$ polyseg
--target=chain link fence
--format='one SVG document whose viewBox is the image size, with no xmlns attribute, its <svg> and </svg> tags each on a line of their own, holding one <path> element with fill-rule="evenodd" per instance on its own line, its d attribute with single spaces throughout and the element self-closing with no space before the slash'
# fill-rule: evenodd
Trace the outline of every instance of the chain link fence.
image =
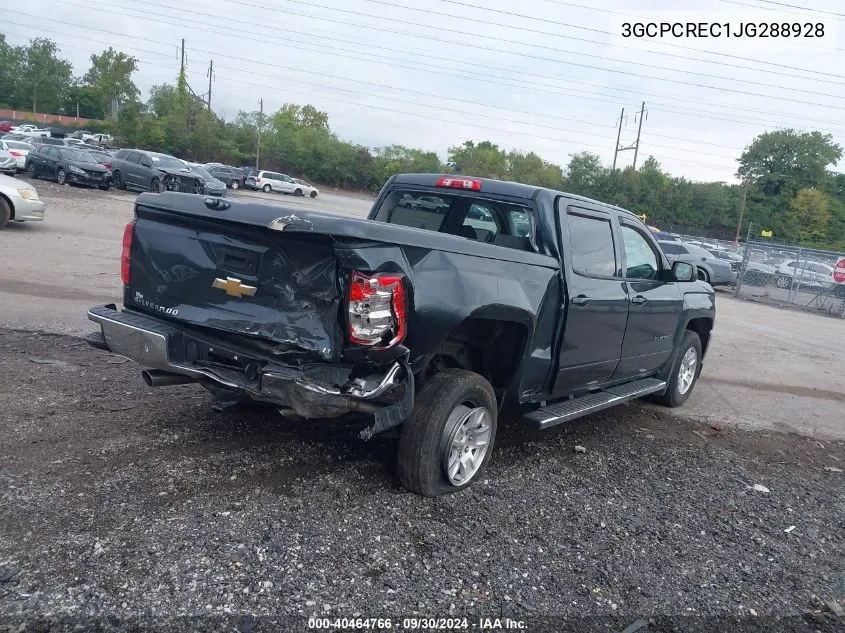
<svg viewBox="0 0 845 633">
<path fill-rule="evenodd" d="M 818 311 L 845 318 L 845 281 L 837 281 L 845 278 L 845 268 L 837 268 L 837 264 L 845 259 L 845 253 L 840 253 L 799 247 L 793 245 L 773 243 L 769 240 L 750 239 L 738 252 L 742 259 L 735 286 L 736 297 L 768 302 L 780 305 L 789 305 L 811 311 Z"/>
</svg>

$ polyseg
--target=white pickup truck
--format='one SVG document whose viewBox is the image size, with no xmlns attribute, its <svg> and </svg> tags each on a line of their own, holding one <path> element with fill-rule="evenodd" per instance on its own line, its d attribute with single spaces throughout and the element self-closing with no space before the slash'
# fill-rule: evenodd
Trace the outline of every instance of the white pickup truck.
<svg viewBox="0 0 845 633">
<path fill-rule="evenodd" d="M 44 129 L 40 129 L 33 125 L 29 124 L 26 124 L 11 128 L 11 133 L 35 137 L 49 137 L 51 134 L 51 130 L 46 128 Z"/>
</svg>

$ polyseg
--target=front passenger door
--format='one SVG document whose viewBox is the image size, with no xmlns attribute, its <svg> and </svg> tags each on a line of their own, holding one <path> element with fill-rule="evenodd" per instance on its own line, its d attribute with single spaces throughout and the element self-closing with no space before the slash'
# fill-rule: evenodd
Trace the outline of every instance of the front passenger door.
<svg viewBox="0 0 845 633">
<path fill-rule="evenodd" d="M 630 378 L 655 372 L 671 357 L 674 347 L 674 340 L 683 306 L 683 298 L 679 283 L 665 280 L 668 274 L 656 243 L 646 235 L 646 230 L 627 218 L 619 217 L 619 223 L 623 246 L 624 267 L 623 273 L 629 296 L 628 320 L 622 348 L 622 359 L 613 379 Z"/>
</svg>

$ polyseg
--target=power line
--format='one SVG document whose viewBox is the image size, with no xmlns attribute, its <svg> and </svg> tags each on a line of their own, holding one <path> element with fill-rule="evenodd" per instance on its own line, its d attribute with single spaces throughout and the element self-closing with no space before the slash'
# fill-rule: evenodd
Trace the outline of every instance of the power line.
<svg viewBox="0 0 845 633">
<path fill-rule="evenodd" d="M 521 56 L 556 63 L 606 72 L 702 88 L 752 96 L 765 96 L 772 99 L 839 110 L 841 104 L 825 104 L 786 97 L 771 95 L 760 95 L 760 93 L 716 86 L 610 68 L 534 55 L 523 52 L 517 53 L 503 49 L 464 42 L 460 45 L 508 54 L 517 54 Z M 472 34 L 466 31 L 440 26 L 430 26 L 411 21 L 383 16 L 374 15 L 342 8 L 330 7 L 301 0 L 286 0 L 289 2 L 327 9 L 337 12 L 347 13 L 373 19 L 377 19 L 424 28 L 454 33 L 465 37 Z M 475 19 L 474 21 L 493 26 L 526 31 L 533 33 L 559 37 L 559 34 Z M 708 76 L 721 79 L 785 90 L 788 87 L 747 81 L 719 76 Z M 596 56 L 534 43 L 532 47 L 568 54 Z M 270 11 L 276 11 L 276 8 L 245 2 L 237 2 L 228 0 L 234 4 L 257 7 Z M 841 99 L 840 95 L 804 91 L 806 94 Z M 497 41 L 524 46 L 524 42 L 497 37 Z M 412 10 L 418 9 L 390 3 L 390 6 Z M 461 16 L 440 13 L 441 16 L 461 19 Z M 440 39 L 420 34 L 414 36 L 429 39 Z M 669 70 L 680 72 L 686 71 L 656 67 L 664 71 Z M 615 62 L 636 63 L 613 58 Z M 597 30 L 586 27 L 575 27 L 593 31 Z M 382 0 L 368 0 L 366 1 L 382 3 Z M 431 11 L 420 9 L 427 13 Z"/>
<path fill-rule="evenodd" d="M 825 14 L 839 18 L 845 18 L 845 14 L 806 7 L 785 3 L 779 2 L 772 0 L 760 0 L 760 2 L 785 7 L 798 9 L 813 12 Z"/>
<path fill-rule="evenodd" d="M 735 119 L 730 119 L 723 117 L 715 116 L 711 113 L 702 113 L 701 111 L 689 110 L 689 112 L 696 113 L 701 116 L 715 120 L 723 121 L 727 121 L 735 123 L 758 126 L 762 123 L 768 123 L 764 120 L 759 119 L 759 117 L 752 121 L 744 121 Z M 392 62 L 390 65 L 396 66 L 404 68 L 409 68 L 426 72 L 433 73 L 440 75 L 444 74 L 449 75 L 450 73 L 438 69 L 436 70 L 429 67 L 418 68 L 406 66 Z M 81 28 L 106 32 L 113 34 L 111 30 L 100 29 L 79 24 L 74 24 L 57 20 L 52 20 L 49 18 L 46 19 L 77 28 Z M 566 117 L 557 117 L 554 115 L 548 115 L 540 113 L 531 113 L 533 114 L 550 118 L 561 118 L 586 123 L 590 125 L 603 126 L 604 124 L 597 123 L 595 122 L 583 121 Z M 609 99 L 600 97 L 593 94 L 588 94 L 587 97 L 591 99 L 591 101 L 604 101 L 612 103 L 619 103 L 614 99 Z M 544 93 L 552 92 L 558 94 L 569 94 L 573 91 L 566 92 L 551 90 L 548 84 L 541 84 Z M 690 141 L 695 142 L 728 148 L 739 152 L 740 148 L 730 146 L 722 145 L 689 139 Z M 661 110 L 665 112 L 677 114 L 686 114 L 683 108 L 675 109 L 671 109 L 667 107 Z M 768 122 L 770 125 L 785 126 L 791 127 L 796 125 L 794 123 Z M 677 137 L 667 135 L 663 135 L 656 133 L 651 133 L 655 136 L 667 138 L 674 140 L 688 140 L 686 139 L 680 139 Z M 477 78 L 478 73 L 475 73 L 467 78 L 475 81 L 482 81 Z M 497 82 L 491 82 L 489 81 L 485 83 L 495 83 L 501 85 L 511 86 L 515 85 L 499 81 Z M 205 30 L 212 33 L 223 33 L 223 32 L 206 29 L 197 29 L 200 30 Z M 494 106 L 486 104 L 481 104 L 490 107 L 502 109 L 507 109 L 500 106 Z M 223 34 L 231 35 L 231 31 L 240 32 L 231 28 Z M 328 47 L 323 46 L 315 50 L 318 52 L 324 52 L 323 49 Z M 244 60 L 253 63 L 266 63 L 256 60 Z M 124 34 L 127 37 L 134 37 L 137 39 L 148 39 Z M 623 89 L 620 90 L 624 91 L 637 93 L 638 91 Z M 255 34 L 250 32 L 251 39 L 255 39 Z M 349 56 L 348 51 L 342 49 L 348 58 Z M 284 68 L 289 69 L 297 70 L 299 69 L 294 69 L 288 65 Z M 313 69 L 302 72 L 314 73 Z M 441 58 L 450 61 L 455 61 L 447 58 Z M 149 20 L 146 16 L 140 16 Z M 708 102 L 700 102 L 699 103 L 705 104 Z M 75 33 L 73 37 L 78 37 Z M 24 27 L 29 25 L 20 25 Z M 744 108 L 735 108 L 741 110 Z M 372 60 L 364 60 L 368 62 Z M 365 84 L 369 82 L 361 82 Z M 436 95 L 441 99 L 440 95 Z M 342 79 L 349 79 L 345 77 Z M 158 43 L 165 44 L 163 42 Z M 662 106 L 662 104 L 657 105 Z"/>
<path fill-rule="evenodd" d="M 796 121 L 800 122 L 801 119 L 795 119 L 790 114 L 770 113 L 754 109 L 743 108 L 739 106 L 730 106 L 734 110 L 744 110 L 752 112 L 756 115 L 753 121 L 743 121 L 735 119 L 727 119 L 723 117 L 715 117 L 708 113 L 705 113 L 691 109 L 690 112 L 695 112 L 702 116 L 716 120 L 730 120 L 741 124 L 754 125 L 764 124 L 782 126 L 794 126 Z M 775 116 L 785 116 L 793 118 L 793 121 L 789 123 L 774 121 L 766 121 L 759 119 L 759 114 L 767 114 Z M 611 90 L 615 90 L 623 92 L 629 92 L 637 94 L 644 94 L 652 96 L 664 96 L 657 93 L 652 93 L 644 91 L 634 90 L 623 88 L 610 88 Z M 226 32 L 216 31 L 209 29 L 197 29 L 215 33 L 219 33 L 230 36 L 232 32 L 246 32 L 244 31 L 238 31 L 230 27 Z M 823 123 L 829 125 L 842 125 L 837 121 L 828 121 L 817 119 L 812 124 L 813 127 L 818 127 L 818 123 Z M 419 36 L 421 37 L 447 43 L 460 45 L 461 43 L 434 37 L 422 35 Z M 372 27 L 368 25 L 360 25 L 354 24 L 354 26 L 360 26 L 364 28 L 373 28 L 377 30 L 388 32 L 392 34 L 398 34 L 394 31 L 386 29 L 381 29 L 377 27 Z M 180 16 L 181 17 L 172 16 L 176 19 L 180 19 L 182 21 L 191 22 L 207 26 L 206 23 L 188 19 Z M 708 105 L 719 108 L 724 108 L 725 106 L 718 104 L 707 103 L 697 99 L 696 103 L 704 105 Z M 575 79 L 568 79 L 568 81 L 579 83 L 585 83 L 589 85 L 594 85 L 594 82 L 587 82 Z M 558 94 L 583 94 L 570 90 L 562 92 L 558 90 Z M 324 49 L 329 49 L 334 47 L 322 45 L 317 50 L 317 52 L 324 52 Z M 139 16 L 143 19 L 151 20 L 156 19 L 153 17 L 149 17 L 146 13 Z M 81 25 L 73 25 L 80 28 L 87 28 L 95 30 L 104 30 L 102 29 L 96 29 L 96 27 L 89 27 Z M 232 21 L 233 19 L 227 16 L 210 16 L 213 17 L 219 17 L 228 21 Z M 416 70 L 422 70 L 428 72 L 434 72 L 431 68 L 419 68 Z M 248 32 L 249 38 L 255 40 L 255 36 L 254 32 Z M 253 23 L 241 20 L 234 19 L 234 21 L 240 21 L 254 27 Z M 548 84 L 542 84 L 544 91 L 548 91 Z M 585 95 L 592 99 L 597 99 L 594 94 Z M 108 10 L 102 7 L 96 7 L 97 11 Z M 307 16 L 316 19 L 325 19 L 318 16 Z M 489 47 L 475 46 L 478 48 L 489 50 Z M 344 52 L 346 56 L 349 52 L 344 49 L 337 49 Z M 530 73 L 521 73 L 537 76 L 544 77 L 543 75 L 538 75 Z M 519 55 L 511 51 L 501 51 L 511 54 Z M 506 72 L 518 72 L 505 69 L 500 69 Z M 670 110 L 666 109 L 665 112 L 676 112 L 676 110 Z M 165 5 L 155 5 L 164 8 L 169 8 Z M 441 74 L 444 72 L 437 69 L 437 74 Z M 375 56 L 371 53 L 362 53 L 371 56 Z M 448 61 L 457 61 L 455 60 L 448 60 L 448 58 L 439 58 L 440 59 L 445 59 Z M 393 62 L 392 65 L 404 67 Z M 470 79 L 477 80 L 477 77 L 470 77 Z M 428 56 L 435 58 L 439 57 L 428 55 Z M 345 25 L 350 23 L 344 22 Z M 171 17 L 166 15 L 163 17 Z M 500 49 L 492 49 L 496 51 Z M 391 59 L 395 59 L 395 57 L 391 57 Z M 558 60 L 550 60 L 554 62 Z M 498 84 L 502 82 L 494 82 Z M 509 84 L 501 84 L 505 86 Z M 251 5 L 254 6 L 261 6 L 259 5 Z M 283 12 L 285 10 L 279 10 Z M 358 42 L 352 42 L 356 44 Z M 329 19 L 328 21 L 333 21 Z M 603 100 L 608 101 L 608 99 Z"/>
<path fill-rule="evenodd" d="M 412 118 L 420 118 L 440 122 L 453 124 L 465 127 L 468 122 L 449 119 L 387 107 L 382 104 L 375 105 L 339 98 L 332 96 L 332 103 L 339 102 L 379 111 L 392 112 Z M 559 144 L 572 142 L 570 138 L 565 138 L 545 136 L 528 131 L 517 131 L 481 124 L 473 124 L 473 127 L 523 137 L 527 137 Z M 378 95 L 316 84 L 320 87 L 331 90 L 398 101 L 409 104 L 442 110 L 445 108 L 414 102 L 410 102 L 382 95 Z M 725 163 L 719 164 L 688 160 L 665 155 L 661 160 L 668 160 L 692 165 L 725 169 Z M 221 76 L 221 78 L 237 83 L 264 88 L 273 87 L 273 84 L 259 83 L 247 81 L 240 77 Z M 226 70 L 231 70 L 240 74 L 244 73 L 257 75 L 270 79 L 287 79 L 253 71 L 217 66 Z M 579 147 L 602 149 L 601 145 L 590 143 L 578 142 Z M 139 60 L 145 63 L 172 69 L 172 66 L 150 62 L 146 60 Z M 520 122 L 524 125 L 536 127 L 533 123 L 526 122 Z M 701 152 L 688 152 L 692 154 L 707 155 Z M 78 48 L 82 50 L 87 50 L 80 47 L 68 46 L 70 48 Z M 728 158 L 724 156 L 712 155 L 718 158 Z M 161 55 L 166 55 L 162 53 L 155 53 Z"/>
</svg>

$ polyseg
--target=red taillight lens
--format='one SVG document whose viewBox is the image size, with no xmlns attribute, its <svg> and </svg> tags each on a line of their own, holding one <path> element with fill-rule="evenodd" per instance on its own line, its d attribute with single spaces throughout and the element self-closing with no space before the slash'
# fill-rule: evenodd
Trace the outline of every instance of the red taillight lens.
<svg viewBox="0 0 845 633">
<path fill-rule="evenodd" d="M 15 157 L 19 157 L 22 155 L 21 152 L 13 150 L 10 150 L 10 154 Z"/>
<path fill-rule="evenodd" d="M 437 187 L 467 189 L 480 192 L 482 183 L 478 180 L 455 178 L 440 178 L 437 182 Z"/>
<path fill-rule="evenodd" d="M 108 169 L 111 170 L 112 168 L 112 164 L 110 163 L 103 163 L 103 166 Z"/>
<path fill-rule="evenodd" d="M 256 183 L 260 183 L 261 182 L 261 178 L 257 178 L 256 176 L 255 181 Z"/>
<path fill-rule="evenodd" d="M 129 286 L 130 282 L 130 258 L 134 229 L 134 221 L 127 224 L 124 231 L 122 243 L 121 266 L 121 279 L 124 286 Z"/>
<path fill-rule="evenodd" d="M 351 343 L 368 346 L 391 347 L 404 340 L 407 328 L 406 299 L 403 278 L 396 275 L 384 274 L 368 275 L 358 272 L 353 272 L 349 292 L 349 304 L 348 313 L 349 319 L 348 338 Z"/>
</svg>

